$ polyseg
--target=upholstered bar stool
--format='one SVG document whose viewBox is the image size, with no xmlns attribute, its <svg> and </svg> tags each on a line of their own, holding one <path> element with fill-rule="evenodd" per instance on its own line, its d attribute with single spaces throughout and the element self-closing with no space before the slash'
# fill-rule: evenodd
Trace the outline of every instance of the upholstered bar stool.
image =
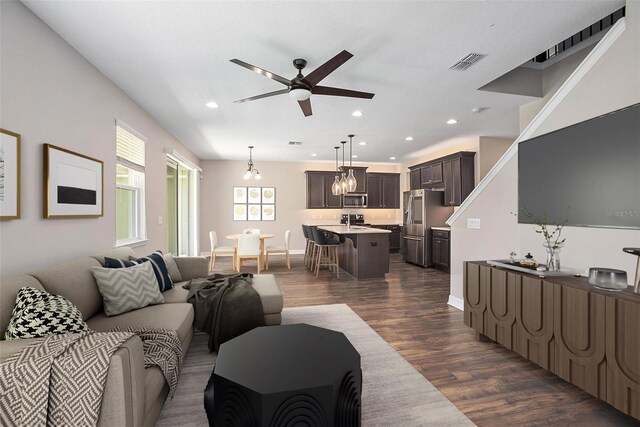
<svg viewBox="0 0 640 427">
<path fill-rule="evenodd" d="M 308 259 L 310 256 L 311 249 L 313 244 L 313 242 L 309 235 L 309 227 L 303 224 L 302 227 L 303 234 L 305 238 L 305 245 L 304 260 L 305 266 L 308 266 Z"/>
<path fill-rule="evenodd" d="M 316 228 L 312 229 L 316 246 L 315 272 L 315 276 L 318 277 L 319 270 L 321 266 L 328 266 L 329 270 L 335 272 L 337 277 L 339 278 L 339 272 L 338 249 L 340 242 L 336 240 L 329 240 L 324 233 Z"/>
</svg>

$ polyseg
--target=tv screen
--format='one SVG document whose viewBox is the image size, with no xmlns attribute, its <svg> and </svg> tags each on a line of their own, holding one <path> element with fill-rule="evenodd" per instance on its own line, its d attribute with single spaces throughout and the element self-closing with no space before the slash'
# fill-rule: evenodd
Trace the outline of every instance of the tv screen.
<svg viewBox="0 0 640 427">
<path fill-rule="evenodd" d="M 613 228 L 640 229 L 640 104 L 636 104 L 553 132 L 520 142 L 518 148 L 518 171 L 519 223 L 534 223 L 537 218 L 549 224 L 565 224 L 571 226 L 587 226 Z"/>
</svg>

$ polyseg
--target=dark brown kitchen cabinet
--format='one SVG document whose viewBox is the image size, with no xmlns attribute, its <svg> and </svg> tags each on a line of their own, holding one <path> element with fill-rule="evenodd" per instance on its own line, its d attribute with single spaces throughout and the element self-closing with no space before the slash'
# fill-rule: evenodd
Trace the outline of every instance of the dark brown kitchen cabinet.
<svg viewBox="0 0 640 427">
<path fill-rule="evenodd" d="M 443 182 L 443 166 L 442 162 L 435 162 L 437 163 L 430 164 L 420 167 L 421 184 L 421 188 L 430 188 L 441 187 Z"/>
<path fill-rule="evenodd" d="M 400 209 L 400 175 L 393 173 L 368 173 L 367 178 L 368 198 L 367 207 L 377 209 Z"/>
<path fill-rule="evenodd" d="M 432 250 L 432 261 L 435 267 L 444 271 L 449 272 L 450 270 L 450 232 L 443 230 L 432 230 L 432 240 L 431 244 Z"/>
<path fill-rule="evenodd" d="M 474 157 L 475 153 L 461 152 L 442 161 L 443 169 L 444 193 L 444 202 L 446 206 L 459 206 L 474 188 L 475 177 L 474 164 Z"/>
<path fill-rule="evenodd" d="M 356 179 L 357 185 L 354 193 L 367 193 L 368 189 L 367 188 L 367 167 L 353 167 L 345 166 L 343 169 L 342 165 L 340 168 L 348 177 L 349 169 L 353 169 L 354 176 Z"/>
<path fill-rule="evenodd" d="M 332 194 L 331 187 L 334 181 L 335 172 L 331 171 L 306 171 L 307 181 L 307 209 L 338 209 L 342 208 L 342 196 L 336 196 Z"/>
<path fill-rule="evenodd" d="M 389 253 L 396 253 L 401 251 L 402 237 L 402 225 L 370 225 L 371 228 L 383 229 L 391 231 L 389 235 Z"/>
<path fill-rule="evenodd" d="M 421 187 L 421 172 L 419 166 L 418 168 L 412 169 L 410 171 L 410 189 L 413 190 L 420 189 Z"/>
</svg>

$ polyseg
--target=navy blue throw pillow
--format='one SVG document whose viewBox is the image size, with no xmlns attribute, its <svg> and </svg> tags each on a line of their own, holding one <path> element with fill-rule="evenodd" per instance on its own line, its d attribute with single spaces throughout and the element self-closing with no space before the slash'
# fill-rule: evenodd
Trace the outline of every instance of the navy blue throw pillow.
<svg viewBox="0 0 640 427">
<path fill-rule="evenodd" d="M 122 260 L 113 258 L 105 257 L 105 267 L 110 268 L 124 268 L 133 266 L 145 262 L 149 262 L 151 263 L 158 282 L 160 291 L 163 292 L 173 288 L 173 283 L 169 275 L 168 270 L 161 251 L 157 251 L 147 256 L 143 257 L 137 259 L 133 258 L 129 260 Z"/>
</svg>

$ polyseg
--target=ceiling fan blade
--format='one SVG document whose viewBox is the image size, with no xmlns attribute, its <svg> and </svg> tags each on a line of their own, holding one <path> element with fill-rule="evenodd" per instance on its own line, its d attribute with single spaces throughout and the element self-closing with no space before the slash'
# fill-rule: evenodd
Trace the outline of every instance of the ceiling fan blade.
<svg viewBox="0 0 640 427">
<path fill-rule="evenodd" d="M 313 87 L 343 64 L 354 55 L 345 50 L 344 50 L 317 68 L 302 80 L 311 87 Z"/>
<path fill-rule="evenodd" d="M 312 93 L 316 95 L 323 95 L 338 96 L 360 98 L 371 99 L 376 95 L 373 93 L 363 92 L 339 88 L 322 86 L 316 86 L 312 88 Z"/>
<path fill-rule="evenodd" d="M 271 79 L 279 82 L 290 87 L 291 81 L 283 77 L 256 66 L 250 64 L 245 62 L 238 59 L 231 59 L 230 62 L 232 62 L 243 67 L 262 75 Z"/>
<path fill-rule="evenodd" d="M 299 104 L 306 118 L 307 117 L 311 115 L 312 115 L 312 109 L 310 99 L 307 99 L 303 101 L 298 101 Z"/>
<path fill-rule="evenodd" d="M 265 98 L 282 94 L 285 94 L 289 92 L 289 89 L 283 89 L 281 90 L 275 91 L 258 95 L 252 97 L 246 98 L 239 100 L 233 102 L 235 103 L 242 103 L 259 99 Z"/>
</svg>

